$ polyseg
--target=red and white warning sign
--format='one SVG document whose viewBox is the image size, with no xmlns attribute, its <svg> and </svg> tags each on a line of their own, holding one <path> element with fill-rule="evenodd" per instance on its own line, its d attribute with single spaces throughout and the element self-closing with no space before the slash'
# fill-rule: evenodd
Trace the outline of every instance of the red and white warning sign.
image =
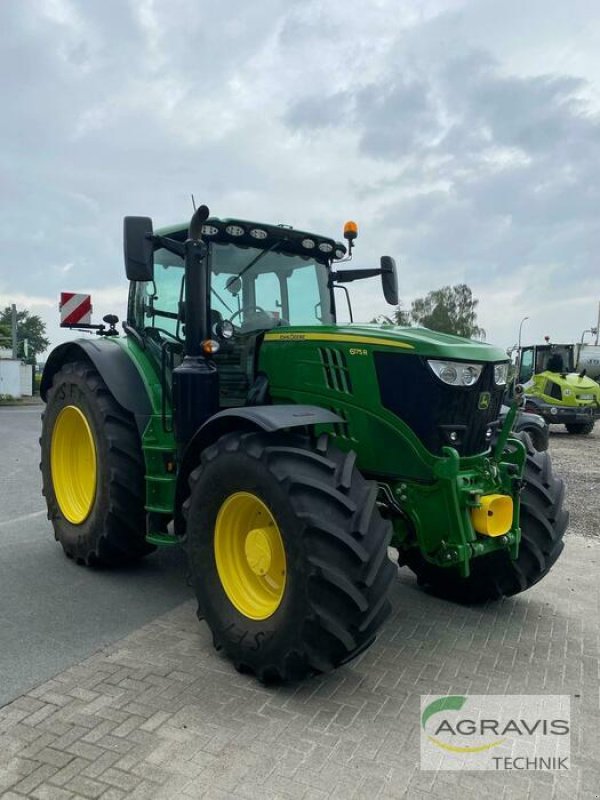
<svg viewBox="0 0 600 800">
<path fill-rule="evenodd" d="M 61 319 L 60 326 L 67 326 L 79 324 L 90 324 L 92 310 L 91 295 L 87 294 L 80 294 L 69 292 L 61 292 L 59 307 Z"/>
</svg>

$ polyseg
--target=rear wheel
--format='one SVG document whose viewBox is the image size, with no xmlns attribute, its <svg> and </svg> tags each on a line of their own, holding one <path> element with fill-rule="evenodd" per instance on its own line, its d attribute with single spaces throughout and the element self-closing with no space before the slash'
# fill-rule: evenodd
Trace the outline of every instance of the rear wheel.
<svg viewBox="0 0 600 800">
<path fill-rule="evenodd" d="M 67 555 L 86 565 L 117 564 L 134 560 L 154 550 L 145 540 L 144 467 L 140 439 L 134 420 L 117 403 L 95 369 L 85 362 L 66 363 L 55 376 L 47 398 L 47 405 L 43 418 L 41 442 L 41 463 L 43 490 L 55 535 Z"/>
<path fill-rule="evenodd" d="M 476 558 L 471 563 L 471 575 L 463 579 L 455 568 L 442 568 L 428 563 L 417 549 L 403 555 L 404 561 L 415 573 L 420 584 L 426 586 L 439 596 L 461 603 L 479 603 L 517 594 L 531 587 L 545 576 L 559 557 L 564 545 L 563 538 L 568 522 L 568 512 L 563 509 L 564 485 L 562 480 L 553 475 L 549 452 L 536 452 L 528 435 L 516 433 L 515 438 L 521 439 L 527 448 L 527 457 L 523 479 L 520 520 L 521 538 L 518 557 L 513 561 L 505 550 Z"/>
<path fill-rule="evenodd" d="M 223 649 L 239 670 L 255 673 L 262 682 L 298 679 L 308 674 L 327 671 L 348 661 L 370 645 L 390 609 L 387 592 L 396 571 L 387 554 L 392 526 L 380 516 L 376 503 L 377 485 L 365 480 L 355 467 L 355 454 L 342 454 L 322 436 L 315 445 L 307 436 L 237 432 L 226 435 L 202 453 L 202 462 L 190 477 L 191 495 L 182 508 L 187 521 L 186 542 L 193 584 L 199 603 L 199 611 L 213 632 L 215 648 Z"/>
<path fill-rule="evenodd" d="M 591 420 L 583 423 L 576 423 L 566 424 L 565 426 L 569 434 L 580 435 L 587 435 L 591 433 L 594 429 L 595 421 Z"/>
</svg>

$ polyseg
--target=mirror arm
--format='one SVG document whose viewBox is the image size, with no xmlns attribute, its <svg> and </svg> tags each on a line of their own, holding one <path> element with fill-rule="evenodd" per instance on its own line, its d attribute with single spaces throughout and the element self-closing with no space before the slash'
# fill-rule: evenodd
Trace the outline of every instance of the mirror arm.
<svg viewBox="0 0 600 800">
<path fill-rule="evenodd" d="M 383 273 L 381 269 L 359 269 L 355 270 L 347 270 L 330 273 L 330 284 L 337 283 L 345 283 L 366 278 L 379 276 Z"/>
<path fill-rule="evenodd" d="M 185 248 L 184 243 L 175 240 L 168 237 L 164 237 L 159 235 L 154 234 L 146 236 L 152 241 L 155 250 L 161 247 L 174 254 L 183 257 L 185 253 Z"/>
</svg>

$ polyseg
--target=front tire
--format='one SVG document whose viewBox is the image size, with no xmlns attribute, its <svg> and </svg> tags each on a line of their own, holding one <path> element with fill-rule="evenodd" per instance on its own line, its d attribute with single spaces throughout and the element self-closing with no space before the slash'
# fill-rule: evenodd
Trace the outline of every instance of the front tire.
<svg viewBox="0 0 600 800">
<path fill-rule="evenodd" d="M 55 376 L 48 392 L 46 409 L 43 415 L 41 443 L 41 465 L 43 489 L 56 540 L 61 544 L 66 555 L 85 565 L 114 565 L 131 562 L 153 551 L 154 547 L 145 542 L 144 464 L 140 438 L 133 418 L 119 406 L 96 370 L 86 362 L 71 362 L 65 364 Z"/>
<path fill-rule="evenodd" d="M 355 453 L 342 454 L 323 435 L 315 446 L 307 436 L 236 432 L 224 436 L 203 452 L 201 464 L 190 476 L 191 495 L 182 508 L 187 521 L 186 542 L 193 584 L 199 603 L 199 611 L 213 632 L 215 648 L 224 650 L 238 670 L 254 673 L 263 682 L 300 679 L 308 674 L 328 671 L 348 661 L 370 645 L 390 609 L 387 592 L 396 570 L 386 554 L 392 526 L 380 516 L 376 503 L 377 485 L 364 479 L 355 467 Z"/>
<path fill-rule="evenodd" d="M 523 478 L 524 483 L 521 495 L 521 540 L 517 559 L 513 560 L 505 550 L 476 558 L 471 561 L 471 575 L 467 578 L 462 578 L 456 569 L 438 567 L 426 561 L 417 548 L 405 554 L 404 561 L 416 574 L 419 584 L 425 586 L 435 594 L 449 600 L 465 604 L 476 604 L 515 595 L 526 590 L 537 583 L 547 574 L 562 552 L 564 545 L 563 539 L 568 523 L 569 513 L 563 509 L 564 485 L 563 480 L 553 475 L 549 452 L 536 452 L 528 435 L 517 433 L 513 438 L 519 438 L 527 447 L 527 456 Z"/>
<path fill-rule="evenodd" d="M 530 437 L 533 448 L 539 452 L 548 450 L 549 442 L 549 431 L 547 425 L 545 430 L 533 427 L 529 428 L 525 428 L 518 432 L 525 433 Z"/>
<path fill-rule="evenodd" d="M 566 424 L 565 426 L 569 434 L 576 435 L 588 435 L 592 433 L 595 424 L 595 420 L 591 420 L 583 423 L 576 423 Z"/>
</svg>

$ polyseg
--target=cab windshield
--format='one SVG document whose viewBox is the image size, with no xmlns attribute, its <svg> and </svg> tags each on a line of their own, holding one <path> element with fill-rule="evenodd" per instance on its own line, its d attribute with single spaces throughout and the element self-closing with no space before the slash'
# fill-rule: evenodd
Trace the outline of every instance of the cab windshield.
<svg viewBox="0 0 600 800">
<path fill-rule="evenodd" d="M 238 333 L 251 333 L 286 325 L 308 325 L 331 324 L 335 320 L 331 294 L 328 288 L 328 268 L 325 263 L 301 254 L 285 254 L 274 250 L 269 252 L 256 248 L 210 243 L 209 266 L 211 271 L 210 322 L 211 332 L 219 321 L 231 320 Z M 183 259 L 162 248 L 155 252 L 154 281 L 136 284 L 133 300 L 132 311 L 136 326 L 160 340 L 166 338 L 182 341 L 183 334 L 179 311 L 180 301 L 185 300 L 184 273 Z M 258 259 L 252 267 L 247 267 L 254 259 Z"/>
<path fill-rule="evenodd" d="M 282 253 L 276 250 L 268 252 L 258 248 L 212 243 L 210 249 L 211 293 L 211 305 L 213 322 L 226 319 L 245 332 L 268 329 L 278 326 L 331 324 L 335 321 L 331 293 L 328 287 L 328 269 L 326 264 L 307 255 Z"/>
<path fill-rule="evenodd" d="M 549 371 L 559 373 L 574 371 L 572 347 L 568 345 L 553 345 L 546 348 L 539 348 L 537 353 L 536 364 L 536 372 Z"/>
</svg>

